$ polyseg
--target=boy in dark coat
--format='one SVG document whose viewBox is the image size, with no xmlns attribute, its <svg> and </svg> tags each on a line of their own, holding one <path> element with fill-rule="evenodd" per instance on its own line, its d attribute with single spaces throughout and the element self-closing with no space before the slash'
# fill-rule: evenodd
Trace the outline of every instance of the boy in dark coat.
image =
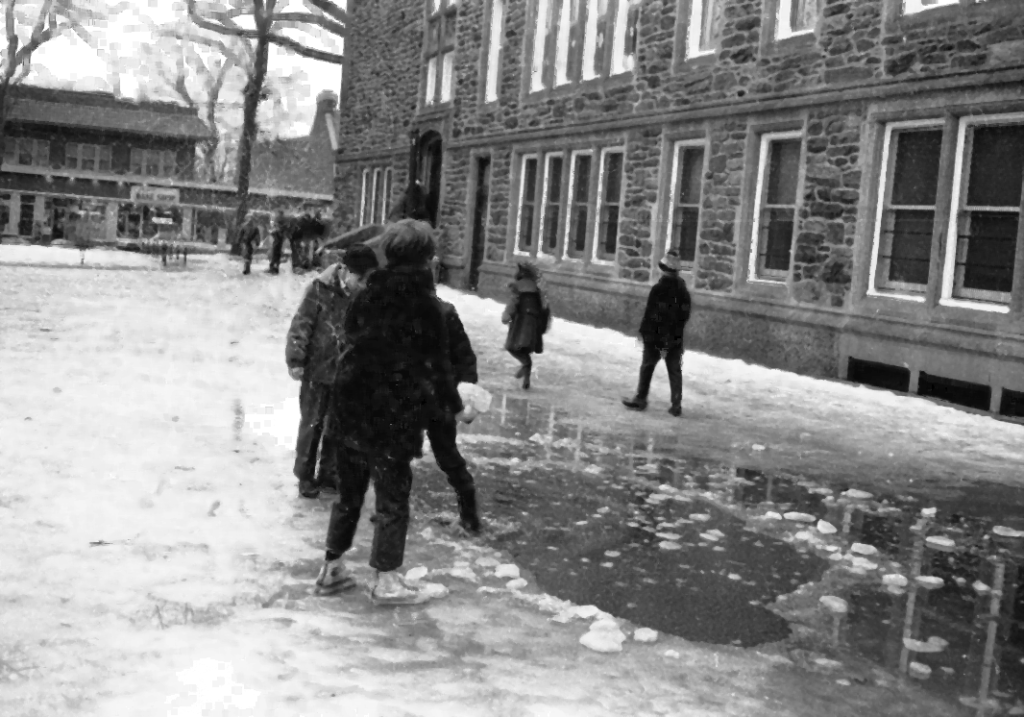
<svg viewBox="0 0 1024 717">
<path fill-rule="evenodd" d="M 242 226 L 240 233 L 240 240 L 244 265 L 243 274 L 247 275 L 251 273 L 251 265 L 255 251 L 256 246 L 260 243 L 260 233 L 254 217 L 251 213 L 246 219 Z"/>
<path fill-rule="evenodd" d="M 370 248 L 356 245 L 345 254 L 341 264 L 332 264 L 310 283 L 287 334 L 286 360 L 292 379 L 301 380 L 300 397 L 301 420 L 297 439 L 294 472 L 299 481 L 299 493 L 306 498 L 316 498 L 325 482 L 333 485 L 337 482 L 336 441 L 333 430 L 328 432 L 324 430 L 345 337 L 344 326 L 345 316 L 353 295 L 364 283 L 366 275 L 378 265 L 376 256 Z M 320 475 L 316 476 L 318 448 L 320 455 Z"/>
<path fill-rule="evenodd" d="M 457 421 L 452 413 L 444 411 L 432 419 L 426 430 L 432 452 L 439 468 L 446 474 L 448 482 L 456 492 L 461 526 L 470 533 L 478 533 L 481 528 L 477 507 L 474 479 L 467 469 L 467 465 L 457 446 Z M 477 359 L 455 307 L 451 303 L 438 299 L 446 324 L 449 342 L 449 355 L 456 383 L 478 383 Z"/>
<path fill-rule="evenodd" d="M 659 361 L 664 358 L 669 378 L 671 397 L 670 414 L 677 417 L 681 415 L 682 382 L 681 367 L 684 328 L 690 316 L 691 302 L 685 281 L 679 276 L 680 260 L 676 252 L 670 250 L 658 264 L 664 274 L 650 292 L 639 332 L 644 346 L 637 390 L 633 398 L 623 398 L 624 405 L 635 410 L 644 410 L 647 405 L 647 398 L 653 373 Z"/>
<path fill-rule="evenodd" d="M 520 261 L 514 281 L 508 285 L 512 295 L 502 315 L 502 323 L 509 325 L 505 345 L 505 349 L 520 362 L 521 366 L 514 376 L 523 379 L 522 388 L 530 389 L 532 366 L 532 354 L 543 354 L 543 332 L 542 322 L 547 308 L 539 288 L 540 273 L 536 266 L 526 261 Z"/>
<path fill-rule="evenodd" d="M 355 296 L 345 320 L 346 348 L 332 400 L 332 431 L 343 438 L 339 461 L 343 466 L 337 504 L 333 506 L 326 542 L 325 561 L 315 584 L 319 595 L 354 588 L 355 582 L 343 562 L 343 554 L 351 548 L 368 484 L 372 479 L 377 497 L 370 565 L 378 573 L 371 597 L 376 604 L 390 605 L 422 603 L 424 595 L 405 585 L 396 572 L 403 562 L 409 519 L 409 497 L 412 481 L 411 459 L 422 455 L 423 432 L 440 412 L 450 412 L 458 421 L 466 420 L 449 357 L 446 321 L 436 295 L 428 263 L 434 252 L 430 226 L 418 221 L 404 220 L 389 225 L 385 233 L 387 267 L 371 273 L 365 288 Z"/>
</svg>

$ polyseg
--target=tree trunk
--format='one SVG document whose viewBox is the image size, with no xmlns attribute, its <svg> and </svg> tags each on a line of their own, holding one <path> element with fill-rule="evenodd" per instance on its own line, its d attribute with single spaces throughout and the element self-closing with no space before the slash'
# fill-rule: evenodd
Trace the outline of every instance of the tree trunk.
<svg viewBox="0 0 1024 717">
<path fill-rule="evenodd" d="M 0 79 L 0 153 L 4 148 L 4 143 L 6 140 L 6 118 L 8 114 L 8 99 L 9 79 Z"/>
<path fill-rule="evenodd" d="M 213 133 L 212 137 L 204 142 L 204 163 L 207 182 L 217 183 L 220 178 L 216 168 L 216 155 L 219 147 L 220 139 L 220 133 L 216 124 L 216 108 L 217 96 L 212 96 L 207 103 L 206 114 L 206 122 L 208 126 Z"/>
<path fill-rule="evenodd" d="M 238 238 L 248 211 L 251 162 L 251 152 L 257 133 L 257 112 L 268 66 L 269 39 L 267 35 L 269 31 L 268 22 L 257 17 L 257 28 L 260 33 L 256 46 L 255 66 L 244 91 L 243 126 L 238 149 L 237 178 L 237 196 L 238 200 L 231 240 L 233 254 L 238 254 L 242 251 Z"/>
</svg>

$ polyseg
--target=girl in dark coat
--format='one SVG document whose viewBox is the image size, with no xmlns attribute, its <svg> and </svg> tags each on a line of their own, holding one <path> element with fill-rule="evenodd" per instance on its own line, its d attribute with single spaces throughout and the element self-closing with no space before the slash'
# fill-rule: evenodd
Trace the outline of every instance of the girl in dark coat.
<svg viewBox="0 0 1024 717">
<path fill-rule="evenodd" d="M 515 280 L 509 284 L 512 296 L 503 313 L 502 323 L 510 326 L 504 348 L 522 364 L 514 377 L 523 379 L 523 389 L 529 389 L 532 369 L 532 354 L 543 354 L 543 335 L 547 318 L 547 305 L 539 287 L 540 273 L 536 266 L 529 262 L 519 262 Z"/>
<path fill-rule="evenodd" d="M 421 595 L 403 584 L 396 571 L 402 565 L 409 518 L 409 496 L 412 481 L 411 460 L 422 455 L 423 434 L 432 418 L 445 411 L 463 421 L 463 405 L 457 391 L 448 350 L 446 320 L 436 296 L 428 263 L 434 252 L 430 226 L 407 219 L 387 226 L 386 267 L 369 275 L 365 288 L 353 298 L 345 320 L 346 350 L 341 362 L 329 420 L 341 438 L 339 499 L 332 512 L 326 543 L 326 560 L 317 582 L 318 593 L 332 592 L 355 585 L 342 562 L 341 555 L 351 547 L 363 501 L 370 479 L 375 484 L 376 508 L 370 566 L 377 570 L 377 583 L 371 595 L 377 604 L 409 604 L 421 601 Z"/>
</svg>

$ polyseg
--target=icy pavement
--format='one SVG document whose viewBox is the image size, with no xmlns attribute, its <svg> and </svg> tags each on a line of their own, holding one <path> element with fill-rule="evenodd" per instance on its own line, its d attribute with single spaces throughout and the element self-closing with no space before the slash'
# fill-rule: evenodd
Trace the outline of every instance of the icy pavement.
<svg viewBox="0 0 1024 717">
<path fill-rule="evenodd" d="M 632 383 L 636 356 L 631 338 L 558 321 L 539 365 L 540 386 L 529 396 L 510 392 L 512 362 L 502 354 L 498 304 L 452 293 L 480 356 L 483 380 L 500 402 L 461 439 L 479 477 L 493 530 L 488 541 L 468 541 L 443 523 L 454 502 L 427 459 L 417 465 L 417 508 L 406 567 L 451 590 L 449 596 L 420 608 L 373 610 L 363 590 L 330 600 L 311 596 L 329 504 L 295 497 L 285 407 L 298 391 L 283 369 L 283 334 L 305 281 L 298 277 L 239 276 L 238 265 L 216 256 L 185 271 L 98 272 L 10 265 L 0 245 L 0 366 L 0 541 L 0 714 L 136 714 L 655 715 L 933 715 L 978 713 L 972 698 L 1012 712 L 1021 678 L 1006 667 L 1020 633 L 1004 610 L 1016 609 L 1013 546 L 999 553 L 989 508 L 962 533 L 950 508 L 983 485 L 1010 501 L 1017 494 L 1020 427 L 930 404 L 688 353 L 684 421 L 673 422 L 659 410 L 625 416 L 616 400 Z M 884 435 L 871 419 L 853 431 L 839 416 L 874 417 L 879 410 L 914 437 L 922 420 L 947 426 L 936 457 L 887 459 L 887 440 L 833 440 L 832 431 Z M 730 635 L 731 612 L 715 619 L 687 593 L 713 583 L 720 595 L 748 597 L 750 635 Z M 743 648 L 682 639 L 679 615 L 723 632 L 704 639 L 758 646 Z M 957 577 L 987 583 L 989 613 L 967 603 Z M 834 465 L 856 473 L 859 449 L 865 465 L 897 465 L 898 471 L 867 470 L 860 480 L 825 480 Z M 364 520 L 353 562 L 364 586 L 369 525 Z M 754 419 L 784 389 L 788 419 Z M 936 460 L 972 480 L 929 479 Z M 754 635 L 762 616 L 792 633 L 780 643 L 773 628 Z M 764 459 L 791 463 L 801 477 L 784 477 Z M 885 615 L 895 636 L 879 638 L 874 615 Z M 662 629 L 653 643 L 635 638 L 640 626 Z M 890 509 L 926 522 L 914 533 Z M 987 693 L 980 688 L 977 664 L 990 666 Z M 875 494 L 870 500 L 841 494 L 850 486 Z M 944 579 L 940 589 L 918 581 L 915 573 Z M 764 516 L 804 512 L 813 522 Z M 944 574 L 935 557 L 960 561 Z M 879 556 L 854 551 L 857 543 L 877 549 Z"/>
</svg>

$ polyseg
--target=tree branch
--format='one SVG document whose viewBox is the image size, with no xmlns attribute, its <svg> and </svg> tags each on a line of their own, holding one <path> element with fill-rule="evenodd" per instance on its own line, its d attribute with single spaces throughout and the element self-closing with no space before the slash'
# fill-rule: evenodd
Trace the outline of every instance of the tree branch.
<svg viewBox="0 0 1024 717">
<path fill-rule="evenodd" d="M 302 0 L 307 7 L 312 7 L 321 11 L 343 25 L 348 23 L 348 15 L 346 11 L 330 0 Z"/>
<path fill-rule="evenodd" d="M 201 16 L 196 7 L 196 0 L 188 0 L 188 9 L 189 17 L 196 25 L 202 29 L 222 35 L 232 36 L 249 39 L 259 39 L 258 31 L 245 29 L 233 24 L 232 25 L 224 24 L 225 20 L 231 20 L 225 15 L 219 12 L 218 16 L 223 22 L 217 23 Z"/>
<path fill-rule="evenodd" d="M 343 38 L 347 36 L 347 30 L 346 26 L 323 16 L 312 13 L 294 12 L 283 12 L 274 14 L 273 20 L 281 22 L 290 22 L 315 25 L 327 30 L 338 37 Z"/>
<path fill-rule="evenodd" d="M 301 56 L 333 64 L 344 64 L 345 59 L 343 55 L 310 48 L 292 39 L 276 33 L 268 33 L 268 40 L 272 43 Z"/>
</svg>

